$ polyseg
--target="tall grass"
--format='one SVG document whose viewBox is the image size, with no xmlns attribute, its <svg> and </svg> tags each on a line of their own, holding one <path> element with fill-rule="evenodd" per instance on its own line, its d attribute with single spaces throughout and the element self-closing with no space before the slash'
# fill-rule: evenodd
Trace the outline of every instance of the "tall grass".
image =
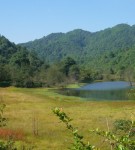
<svg viewBox="0 0 135 150">
<path fill-rule="evenodd" d="M 0 88 L 0 97 L 1 101 L 5 103 L 7 106 L 5 110 L 5 115 L 9 120 L 7 128 L 13 131 L 20 129 L 25 133 L 25 140 L 29 143 L 36 145 L 38 150 L 43 150 L 47 149 L 52 150 L 65 150 L 69 147 L 69 143 L 73 143 L 72 142 L 70 135 L 66 130 L 64 125 L 60 124 L 56 117 L 52 114 L 52 108 L 58 107 L 64 109 L 71 117 L 76 119 L 73 121 L 73 125 L 78 127 L 86 138 L 87 141 L 89 141 L 89 137 L 87 133 L 89 129 L 94 129 L 98 127 L 102 130 L 106 130 L 106 118 L 108 119 L 109 127 L 111 128 L 113 122 L 117 119 L 130 119 L 131 114 L 135 114 L 135 101 L 128 101 L 120 102 L 122 101 L 115 102 L 111 102 L 103 101 L 99 102 L 93 101 L 85 101 L 81 98 L 62 96 L 54 92 L 50 89 L 39 88 L 35 89 L 15 88 L 11 87 L 9 88 Z M 36 136 L 33 135 L 33 121 L 35 117 L 38 122 L 37 128 L 38 130 L 38 135 Z M 100 138 L 92 136 L 91 139 L 92 143 L 100 143 Z M 106 144 L 102 146 L 102 150 L 107 150 Z"/>
</svg>

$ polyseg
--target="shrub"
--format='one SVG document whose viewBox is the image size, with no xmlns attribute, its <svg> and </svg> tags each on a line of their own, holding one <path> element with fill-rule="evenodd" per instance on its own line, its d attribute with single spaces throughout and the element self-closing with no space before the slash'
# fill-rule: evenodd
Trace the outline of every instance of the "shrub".
<svg viewBox="0 0 135 150">
<path fill-rule="evenodd" d="M 120 120 L 116 120 L 114 123 L 114 130 L 117 132 L 121 131 L 125 133 L 123 134 L 127 133 L 130 133 L 129 136 L 135 136 L 135 127 L 134 123 L 130 120 L 118 119 Z"/>
<path fill-rule="evenodd" d="M 135 150 L 135 139 L 131 137 L 131 133 L 133 130 L 135 126 L 135 121 L 120 120 L 118 121 L 119 120 L 115 121 L 115 126 L 118 130 L 119 129 L 126 131 L 124 135 L 120 135 L 118 136 L 112 132 L 110 131 L 101 131 L 98 129 L 94 130 L 90 130 L 90 133 L 94 133 L 103 137 L 105 141 L 109 143 L 110 147 L 111 150 Z M 69 123 L 73 120 L 69 117 L 68 117 L 66 113 L 61 110 L 63 109 L 56 108 L 54 110 L 53 108 L 53 113 L 57 116 L 58 116 L 60 120 L 64 123 L 65 123 L 66 127 L 70 130 L 73 136 L 74 142 L 72 145 L 73 146 L 69 149 L 76 150 L 99 150 L 99 148 L 97 148 L 88 142 L 88 144 L 84 143 L 83 140 L 83 136 L 81 136 L 78 132 L 77 128 L 75 128 Z"/>
</svg>

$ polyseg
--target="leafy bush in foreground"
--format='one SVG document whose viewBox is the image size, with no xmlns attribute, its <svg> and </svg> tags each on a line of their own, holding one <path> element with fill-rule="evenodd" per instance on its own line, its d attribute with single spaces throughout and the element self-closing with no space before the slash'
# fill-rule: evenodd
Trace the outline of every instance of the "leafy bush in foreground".
<svg viewBox="0 0 135 150">
<path fill-rule="evenodd" d="M 117 136 L 119 135 L 112 133 L 114 132 L 106 131 L 101 131 L 98 129 L 90 131 L 90 133 L 94 133 L 103 137 L 105 141 L 109 143 L 110 147 L 111 150 L 135 150 L 135 140 L 133 136 L 131 136 L 134 131 L 133 129 L 135 128 L 135 121 L 128 121 L 118 120 L 115 122 L 115 126 L 116 128 L 121 130 L 121 129 L 125 131 L 124 134 Z M 88 142 L 86 145 L 83 140 L 83 136 L 81 136 L 78 132 L 78 130 L 69 123 L 73 120 L 66 114 L 66 113 L 61 110 L 63 109 L 56 108 L 54 110 L 53 108 L 53 113 L 65 124 L 67 129 L 71 131 L 72 134 L 74 139 L 74 143 L 72 145 L 71 150 L 99 150 L 101 149 L 94 146 Z"/>
</svg>

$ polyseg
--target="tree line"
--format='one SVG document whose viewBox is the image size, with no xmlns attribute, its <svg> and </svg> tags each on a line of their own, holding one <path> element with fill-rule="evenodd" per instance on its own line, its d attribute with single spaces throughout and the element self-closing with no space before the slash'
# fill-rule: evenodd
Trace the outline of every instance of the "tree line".
<svg viewBox="0 0 135 150">
<path fill-rule="evenodd" d="M 108 66 L 106 70 L 104 70 L 104 67 L 100 68 L 88 67 L 86 63 L 86 65 L 80 65 L 80 63 L 71 57 L 66 57 L 61 60 L 50 63 L 46 63 L 46 59 L 43 59 L 37 55 L 37 53 L 33 51 L 28 51 L 26 48 L 19 45 L 14 45 L 16 44 L 12 43 L 7 39 L 3 36 L 0 36 L 0 86 L 8 86 L 12 85 L 18 87 L 38 87 L 61 86 L 65 86 L 66 84 L 78 82 L 91 82 L 95 80 L 114 80 L 118 78 L 130 80 L 131 83 L 134 79 L 134 68 L 132 65 L 130 66 L 128 61 L 123 62 L 123 63 L 119 69 L 119 64 L 115 63 L 116 64 L 117 64 L 118 71 L 116 71 L 114 67 L 113 69 L 114 64 L 112 65 L 108 65 L 112 62 L 110 61 L 111 57 L 115 58 L 116 54 L 114 54 L 110 52 L 109 55 L 104 55 L 104 57 L 103 61 L 105 61 Z M 130 54 L 128 50 L 124 56 L 127 61 L 127 59 L 126 58 L 133 53 L 134 53 L 134 48 Z M 120 54 L 116 56 L 122 57 L 121 52 L 121 54 Z M 134 60 L 130 59 L 131 61 Z"/>
<path fill-rule="evenodd" d="M 80 67 L 75 60 L 70 57 L 68 57 L 56 63 L 50 64 L 46 63 L 45 61 L 38 57 L 36 53 L 32 51 L 32 52 L 29 51 L 25 48 L 21 46 L 18 46 L 11 42 L 3 36 L 1 36 L 0 39 L 0 84 L 1 86 L 5 86 L 12 85 L 18 87 L 32 87 L 49 86 L 53 86 L 58 85 L 62 86 L 66 84 L 67 83 L 69 83 L 81 80 L 84 81 L 88 80 L 91 81 L 95 78 L 94 72 L 92 72 L 87 70 L 87 74 L 85 69 L 81 69 Z"/>
</svg>

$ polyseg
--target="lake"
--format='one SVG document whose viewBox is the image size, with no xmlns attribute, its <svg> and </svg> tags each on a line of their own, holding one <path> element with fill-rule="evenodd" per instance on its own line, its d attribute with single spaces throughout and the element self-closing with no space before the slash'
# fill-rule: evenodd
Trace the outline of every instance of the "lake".
<svg viewBox="0 0 135 150">
<path fill-rule="evenodd" d="M 109 81 L 107 82 L 99 82 L 88 84 L 79 88 L 75 89 L 65 89 L 58 91 L 61 94 L 69 96 L 74 96 L 86 98 L 88 100 L 126 100 L 130 99 L 129 94 L 129 90 L 132 88 L 129 82 L 123 81 Z"/>
</svg>

